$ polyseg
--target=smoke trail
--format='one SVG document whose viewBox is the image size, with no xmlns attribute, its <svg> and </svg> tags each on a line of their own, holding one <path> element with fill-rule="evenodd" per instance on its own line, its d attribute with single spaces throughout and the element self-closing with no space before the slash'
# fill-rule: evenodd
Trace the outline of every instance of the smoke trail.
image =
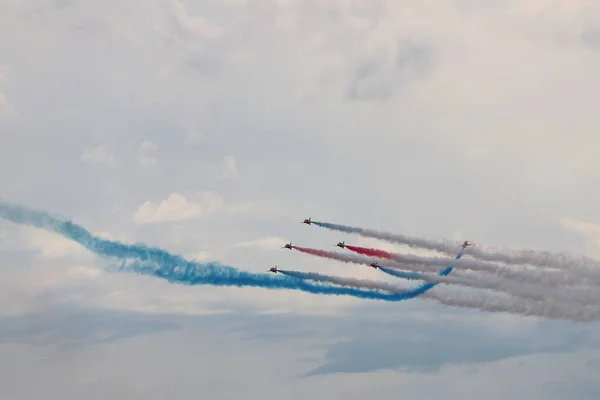
<svg viewBox="0 0 600 400">
<path fill-rule="evenodd" d="M 498 278 L 530 283 L 545 284 L 556 286 L 581 284 L 600 283 L 600 270 L 584 269 L 570 271 L 560 270 L 545 270 L 534 269 L 524 266 L 519 267 L 515 269 L 505 265 L 496 264 L 491 262 L 463 258 L 460 262 L 455 265 L 457 269 L 488 273 Z M 409 268 L 416 265 L 425 266 L 424 269 L 431 271 L 432 267 L 446 264 L 446 259 L 441 257 L 425 257 L 412 255 L 398 254 L 393 254 L 392 260 L 395 264 L 389 264 L 389 268 Z"/>
<path fill-rule="evenodd" d="M 31 210 L 24 207 L 0 201 L 0 217 L 9 221 L 52 231 L 78 243 L 95 254 L 104 257 L 112 257 L 123 261 L 121 269 L 125 271 L 162 278 L 171 282 L 189 285 L 201 285 L 251 287 L 298 290 L 315 294 L 346 295 L 364 299 L 372 299 L 390 301 L 399 301 L 414 298 L 423 292 L 405 293 L 381 293 L 358 288 L 338 287 L 313 284 L 305 280 L 287 276 L 283 277 L 242 271 L 230 266 L 225 266 L 216 262 L 204 263 L 192 262 L 158 248 L 154 248 L 139 244 L 130 245 L 97 237 L 88 231 L 70 221 L 43 212 Z M 143 263 L 128 262 L 132 260 L 138 260 Z M 430 284 L 422 287 L 432 287 Z"/>
<path fill-rule="evenodd" d="M 548 279 L 541 283 L 537 278 L 533 284 L 525 283 L 523 271 L 514 271 L 515 281 L 501 277 L 501 273 L 494 276 L 477 274 L 452 276 L 444 278 L 420 272 L 417 266 L 406 264 L 401 267 L 415 272 L 396 271 L 397 266 L 393 265 L 379 267 L 382 272 L 401 278 L 431 282 L 451 284 L 481 289 L 492 290 L 518 296 L 522 298 L 542 301 L 552 299 L 566 303 L 577 303 L 585 305 L 600 302 L 600 295 L 596 288 L 587 286 L 564 285 L 558 290 L 547 287 L 544 283 L 549 282 L 556 284 L 559 279 Z M 567 276 L 563 276 L 563 281 L 573 283 L 577 279 L 572 279 Z M 560 274 L 553 277 L 559 278 Z"/>
<path fill-rule="evenodd" d="M 404 261 L 401 265 L 391 262 L 381 262 L 377 264 L 384 273 L 407 279 L 416 279 L 431 283 L 442 283 L 480 289 L 489 290 L 511 294 L 525 299 L 542 300 L 550 298 L 568 303 L 576 303 L 586 304 L 600 301 L 600 293 L 580 287 L 562 287 L 560 291 L 553 290 L 538 284 L 527 284 L 520 281 L 514 281 L 498 277 L 476 274 L 469 276 L 441 276 L 423 273 L 419 271 L 421 268 L 412 264 L 413 262 L 422 264 L 429 262 L 435 265 L 449 262 L 441 258 L 432 258 L 413 256 L 397 255 L 396 258 Z M 369 264 L 371 260 L 362 256 L 293 246 L 298 250 L 305 253 L 348 263 Z M 459 260 L 464 253 L 460 252 L 456 259 L 455 268 L 465 267 L 461 263 L 466 262 L 467 266 L 488 265 L 472 260 Z M 414 271 L 413 273 L 401 272 L 395 272 L 391 270 L 400 268 Z"/>
<path fill-rule="evenodd" d="M 337 277 L 315 273 L 307 273 L 295 271 L 280 270 L 278 271 L 289 276 L 296 277 L 302 279 L 331 283 L 343 286 L 358 287 L 374 290 L 383 290 L 392 293 L 412 293 L 422 295 L 438 284 L 439 283 L 432 282 L 426 283 L 411 291 L 407 291 L 395 285 L 363 279 Z M 441 276 L 447 276 L 453 270 L 453 266 L 451 264 L 438 273 Z M 459 252 L 454 259 L 459 259 L 462 257 L 463 253 Z"/>
<path fill-rule="evenodd" d="M 572 303 L 560 303 L 548 301 L 543 301 L 525 300 L 518 298 L 504 298 L 486 296 L 474 293 L 443 293 L 431 291 L 420 296 L 420 298 L 425 298 L 433 300 L 445 305 L 466 308 L 476 309 L 489 312 L 503 312 L 517 314 L 524 316 L 536 316 L 554 319 L 568 320 L 574 322 L 584 322 L 600 320 L 600 309 L 596 306 L 573 307 Z"/>
<path fill-rule="evenodd" d="M 343 286 L 354 287 L 358 287 L 371 290 L 384 291 L 392 293 L 408 293 L 408 291 L 396 285 L 382 282 L 378 282 L 365 279 L 350 278 L 325 275 L 317 273 L 309 273 L 296 271 L 278 270 L 278 271 L 285 275 L 305 280 L 312 280 L 322 282 L 330 283 Z"/>
<path fill-rule="evenodd" d="M 359 254 L 378 258 L 387 259 L 393 259 L 393 254 L 387 251 L 377 249 L 361 247 L 357 246 L 345 245 L 344 247 L 351 251 Z"/>
<path fill-rule="evenodd" d="M 297 250 L 302 253 L 316 256 L 321 258 L 325 258 L 338 261 L 345 263 L 351 263 L 364 265 L 368 265 L 374 262 L 374 260 L 370 258 L 353 254 L 348 254 L 332 251 L 321 250 L 297 246 L 292 246 L 293 249 Z M 389 264 L 394 265 L 397 267 L 401 265 L 390 261 Z"/>
<path fill-rule="evenodd" d="M 521 264 L 562 269 L 588 270 L 600 268 L 600 262 L 586 257 L 575 256 L 562 253 L 555 253 L 544 251 L 504 249 L 494 248 L 490 246 L 477 246 L 470 249 L 469 255 L 480 260 L 494 262 L 500 262 L 508 264 Z M 384 240 L 389 242 L 403 244 L 413 248 L 421 248 L 447 254 L 454 254 L 458 243 L 454 242 L 426 239 L 362 228 L 324 222 L 312 221 L 314 225 L 332 230 Z"/>
<path fill-rule="evenodd" d="M 550 299 L 567 303 L 578 303 L 584 305 L 600 302 L 600 295 L 595 288 L 569 287 L 564 287 L 560 290 L 556 290 L 540 285 L 523 284 L 522 282 L 512 281 L 497 278 L 493 279 L 482 275 L 441 277 L 432 274 L 396 271 L 383 267 L 381 271 L 395 276 L 408 279 L 416 279 L 428 282 L 442 283 L 486 290 L 491 290 L 521 297 L 522 298 L 543 301 Z"/>
<path fill-rule="evenodd" d="M 586 257 L 575 256 L 564 253 L 555 253 L 544 251 L 526 250 L 502 249 L 494 248 L 490 246 L 479 246 L 470 250 L 470 255 L 481 260 L 490 261 L 503 262 L 509 264 L 524 264 L 561 269 L 582 270 L 596 269 L 600 268 L 600 262 Z"/>
<path fill-rule="evenodd" d="M 294 249 L 306 254 L 313 255 L 318 257 L 331 259 L 347 263 L 364 264 L 370 264 L 370 259 L 363 257 L 359 257 L 354 255 L 344 254 L 338 252 L 334 252 L 303 247 L 299 246 L 290 246 Z M 454 266 L 449 265 L 440 272 L 440 276 L 447 276 L 452 270 Z M 431 281 L 421 285 L 421 287 L 432 288 L 440 282 Z M 458 260 L 462 257 L 463 253 L 462 251 L 456 255 L 455 259 Z M 320 276 L 319 273 L 313 276 Z M 294 272 L 295 276 L 298 276 L 296 272 Z M 420 287 L 414 290 L 420 290 Z M 333 277 L 330 279 L 338 279 Z M 292 272 L 287 271 L 288 274 Z"/>
<path fill-rule="evenodd" d="M 306 254 L 338 261 L 345 263 L 350 263 L 364 265 L 370 265 L 374 263 L 372 259 L 370 258 L 353 254 L 346 254 L 338 252 L 315 249 L 297 246 L 292 246 L 292 248 Z M 405 265 L 405 263 L 399 263 L 392 261 L 388 262 L 384 261 L 382 262 L 377 262 L 377 266 L 386 266 L 390 268 L 416 268 L 411 265 Z"/>
<path fill-rule="evenodd" d="M 398 271 L 396 270 L 380 266 L 379 269 L 386 274 L 400 278 L 411 280 L 421 280 L 421 274 L 413 272 Z"/>
<path fill-rule="evenodd" d="M 455 265 L 461 269 L 482 272 L 488 272 L 499 278 L 515 280 L 531 283 L 542 283 L 557 286 L 561 285 L 593 283 L 600 283 L 600 271 L 582 271 L 579 275 L 571 276 L 564 273 L 564 271 L 543 271 L 527 269 L 524 268 L 519 271 L 514 271 L 507 266 L 473 260 L 463 259 L 460 264 Z M 420 257 L 393 253 L 384 250 L 354 246 L 348 245 L 344 245 L 344 247 L 358 254 L 396 261 L 399 267 L 414 266 L 420 266 L 428 272 L 436 272 L 430 266 L 438 266 L 444 264 L 447 260 L 440 258 Z M 393 271 L 388 269 L 384 272 L 394 276 L 409 279 L 416 279 L 412 273 L 401 272 Z"/>
<path fill-rule="evenodd" d="M 348 286 L 360 287 L 378 290 L 383 290 L 394 293 L 401 292 L 405 290 L 397 286 L 385 283 L 372 281 L 364 279 L 348 278 L 335 277 L 316 273 L 306 273 L 295 271 L 278 270 L 278 271 L 287 275 L 304 279 L 314 280 Z M 452 263 L 438 273 L 441 276 L 448 276 L 453 269 Z M 430 282 L 421 286 L 431 288 L 439 283 Z M 458 260 L 462 257 L 463 253 L 459 252 L 454 259 Z M 415 290 L 422 290 L 420 287 Z M 396 271 L 390 270 L 395 273 Z"/>
<path fill-rule="evenodd" d="M 600 309 L 596 307 L 574 307 L 570 304 L 552 302 L 483 296 L 471 293 L 442 293 L 434 291 L 421 292 L 419 297 L 434 300 L 439 303 L 445 305 L 476 309 L 491 312 L 504 312 L 528 316 L 536 316 L 557 319 L 569 320 L 575 322 L 591 321 L 600 319 Z M 305 273 L 294 271 L 281 271 L 281 272 L 298 278 L 336 284 L 342 286 L 358 287 L 386 291 L 393 293 L 403 290 L 392 284 L 360 279 L 330 276 L 314 273 Z M 430 290 L 435 284 L 431 283 Z"/>
<path fill-rule="evenodd" d="M 294 249 L 306 254 L 314 255 L 315 256 L 325 258 L 329 258 L 338 259 L 334 256 L 339 254 L 341 253 L 334 252 L 330 252 L 322 250 L 308 248 L 297 246 L 290 246 Z"/>
<path fill-rule="evenodd" d="M 508 266 L 485 261 L 463 258 L 453 266 L 457 269 L 488 273 L 497 278 L 502 278 L 506 280 L 513 280 L 524 283 L 552 285 L 553 286 L 596 284 L 600 284 L 600 270 L 580 269 L 576 271 L 552 270 L 545 270 L 533 269 L 523 266 L 516 270 Z M 408 269 L 414 271 L 436 272 L 437 268 L 447 264 L 447 258 L 439 257 L 427 257 L 412 255 L 392 253 L 388 253 L 387 261 L 378 262 L 379 266 L 395 269 Z M 356 255 L 292 246 L 296 249 L 304 253 L 348 263 L 352 263 L 370 265 L 374 260 Z"/>
<path fill-rule="evenodd" d="M 444 253 L 447 254 L 453 254 L 459 246 L 449 242 L 435 241 L 419 238 L 368 229 L 324 222 L 312 221 L 312 224 L 321 227 L 332 230 L 353 234 L 357 234 L 361 236 L 375 238 L 388 241 L 388 242 L 399 243 L 415 248 L 422 248 Z"/>
</svg>

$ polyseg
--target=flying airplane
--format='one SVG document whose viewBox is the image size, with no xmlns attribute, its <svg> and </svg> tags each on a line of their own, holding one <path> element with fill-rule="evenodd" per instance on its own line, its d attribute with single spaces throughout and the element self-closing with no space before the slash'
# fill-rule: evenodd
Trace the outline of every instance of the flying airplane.
<svg viewBox="0 0 600 400">
<path fill-rule="evenodd" d="M 270 268 L 269 272 L 277 273 L 278 271 L 277 266 Z"/>
<path fill-rule="evenodd" d="M 463 251 L 466 247 L 471 246 L 474 244 L 467 242 L 469 241 L 465 241 L 460 247 L 464 248 L 463 249 Z"/>
<path fill-rule="evenodd" d="M 312 221 L 310 216 L 309 218 L 304 220 L 303 223 L 306 224 L 311 225 Z"/>
<path fill-rule="evenodd" d="M 380 268 L 379 267 L 379 265 L 375 262 L 374 262 L 370 264 L 370 266 L 376 269 Z"/>
<path fill-rule="evenodd" d="M 341 242 L 339 242 L 336 246 L 341 248 L 345 248 L 345 241 Z"/>
<path fill-rule="evenodd" d="M 284 245 L 286 246 L 283 247 L 282 248 L 292 249 L 292 244 L 291 242 Z"/>
</svg>

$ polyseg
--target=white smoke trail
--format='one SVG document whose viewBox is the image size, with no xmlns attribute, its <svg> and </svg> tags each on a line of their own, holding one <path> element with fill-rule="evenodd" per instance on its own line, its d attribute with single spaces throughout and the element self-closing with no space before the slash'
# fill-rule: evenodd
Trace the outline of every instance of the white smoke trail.
<svg viewBox="0 0 600 400">
<path fill-rule="evenodd" d="M 569 270 L 532 269 L 524 265 L 518 267 L 518 270 L 512 269 L 508 266 L 491 262 L 465 258 L 464 257 L 452 264 L 459 269 L 468 269 L 476 271 L 486 271 L 505 278 L 534 283 L 545 283 L 551 285 L 560 285 L 593 283 L 600 284 L 600 269 L 596 270 L 585 267 Z M 443 266 L 448 264 L 448 259 L 441 257 L 425 257 L 413 255 L 399 254 L 392 254 L 393 260 L 397 262 L 401 265 L 411 264 L 412 265 L 419 264 Z M 471 250 L 464 255 L 472 255 Z"/>
<path fill-rule="evenodd" d="M 525 250 L 523 249 L 518 250 L 505 248 L 506 249 L 500 249 L 489 246 L 478 246 L 470 249 L 469 253 L 472 257 L 487 261 L 492 261 L 501 262 L 509 264 L 525 264 L 546 267 L 570 270 L 596 270 L 600 269 L 600 262 L 596 260 L 586 257 L 570 255 L 565 253 L 554 253 L 546 251 Z"/>
<path fill-rule="evenodd" d="M 554 253 L 546 251 L 540 251 L 519 249 L 519 250 L 506 248 L 501 249 L 488 246 L 478 245 L 469 249 L 468 255 L 484 261 L 531 265 L 561 269 L 596 270 L 600 269 L 600 261 L 584 257 L 575 256 L 564 253 Z M 430 250 L 450 255 L 454 254 L 459 246 L 458 242 L 427 239 L 356 227 L 313 221 L 313 224 L 329 229 L 383 240 L 394 243 L 403 244 L 410 247 Z"/>
<path fill-rule="evenodd" d="M 512 313 L 527 316 L 535 316 L 579 322 L 591 321 L 600 319 L 600 306 L 584 306 L 571 303 L 564 303 L 552 301 L 525 300 L 517 298 L 503 298 L 484 296 L 473 293 L 450 293 L 432 289 L 420 295 L 419 297 L 430 299 L 445 305 L 482 310 L 483 311 Z M 381 290 L 396 293 L 404 290 L 392 284 L 361 279 L 331 276 L 312 273 L 298 273 L 289 270 L 292 274 L 301 276 L 306 279 L 336 284 L 342 286 L 362 288 L 373 290 Z"/>
<path fill-rule="evenodd" d="M 303 252 L 348 263 L 364 264 L 368 265 L 375 262 L 382 266 L 397 269 L 406 269 L 419 271 L 434 272 L 441 267 L 451 264 L 457 269 L 487 272 L 498 278 L 534 284 L 542 284 L 554 286 L 585 284 L 600 284 L 600 270 L 582 269 L 575 271 L 536 269 L 530 267 L 522 266 L 517 269 L 513 267 L 489 262 L 462 258 L 457 260 L 440 257 L 429 257 L 401 254 L 392 254 L 393 260 L 382 260 L 350 253 L 343 253 L 297 247 Z"/>
<path fill-rule="evenodd" d="M 584 322 L 598 320 L 600 319 L 600 309 L 597 305 L 591 306 L 581 306 L 570 303 L 563 303 L 547 301 L 524 300 L 517 298 L 502 298 L 486 296 L 474 293 L 445 293 L 434 289 L 418 297 L 428 298 L 445 305 L 467 308 L 476 309 L 489 312 L 504 312 L 528 316 L 536 316 L 557 319 L 569 320 L 575 322 Z"/>
<path fill-rule="evenodd" d="M 590 287 L 567 286 L 560 289 L 560 290 L 542 285 L 530 284 L 525 284 L 521 282 L 495 277 L 491 277 L 479 274 L 473 274 L 470 276 L 461 275 L 447 276 L 442 276 L 424 273 L 419 273 L 417 267 L 406 265 L 406 269 L 416 272 L 415 278 L 432 283 L 442 283 L 480 289 L 490 290 L 508 294 L 526 299 L 542 301 L 553 300 L 566 303 L 578 303 L 583 305 L 592 304 L 600 304 L 600 293 L 596 288 Z"/>
<path fill-rule="evenodd" d="M 307 273 L 295 271 L 279 270 L 279 272 L 288 275 L 306 279 L 335 284 L 342 286 L 354 287 L 372 290 L 386 291 L 392 293 L 399 293 L 406 292 L 406 289 L 394 284 L 383 282 L 364 279 L 344 277 L 333 276 L 310 272 Z"/>
<path fill-rule="evenodd" d="M 584 284 L 600 284 L 600 271 L 586 270 L 573 271 L 540 269 L 524 266 L 516 267 L 507 265 L 503 265 L 463 258 L 452 263 L 456 269 L 474 271 L 480 273 L 486 273 L 496 277 L 523 282 L 543 284 L 551 286 L 558 286 Z M 428 272 L 435 272 L 434 266 L 448 265 L 448 259 L 415 256 L 409 255 L 394 254 L 394 264 L 389 264 L 390 268 L 407 268 L 411 266 L 421 266 Z M 384 261 L 379 263 L 384 266 Z"/>
<path fill-rule="evenodd" d="M 443 276 L 423 273 L 418 273 L 418 279 L 431 283 L 442 283 L 496 291 L 509 294 L 523 298 L 544 301 L 548 299 L 570 303 L 588 304 L 600 302 L 600 293 L 592 288 L 570 286 L 555 290 L 537 282 L 530 284 L 523 283 L 523 277 L 527 276 L 522 271 L 519 277 L 514 271 L 512 276 L 517 275 L 519 280 L 511 280 L 496 276 L 481 275 L 473 274 L 469 276 Z M 413 256 L 398 255 L 398 259 L 405 261 L 401 265 L 393 261 L 379 260 L 378 264 L 383 267 L 407 270 L 417 272 L 423 272 L 421 268 L 410 263 L 416 262 L 420 263 L 431 262 L 430 266 L 451 264 L 457 268 L 468 266 L 472 268 L 482 265 L 486 268 L 493 266 L 497 271 L 500 267 L 493 264 L 485 263 L 469 260 L 465 263 L 461 260 L 451 260 L 440 258 L 432 258 Z M 344 254 L 336 252 L 296 247 L 299 251 L 309 254 L 349 263 L 363 264 L 368 265 L 372 262 L 371 258 L 353 254 Z"/>
<path fill-rule="evenodd" d="M 421 248 L 449 254 L 454 254 L 458 249 L 458 244 L 447 241 L 436 241 L 428 239 L 413 237 L 381 231 L 337 224 L 313 221 L 312 224 L 329 229 L 349 233 L 354 233 L 364 237 L 369 237 L 388 241 L 389 242 L 403 244 L 415 248 Z"/>
</svg>

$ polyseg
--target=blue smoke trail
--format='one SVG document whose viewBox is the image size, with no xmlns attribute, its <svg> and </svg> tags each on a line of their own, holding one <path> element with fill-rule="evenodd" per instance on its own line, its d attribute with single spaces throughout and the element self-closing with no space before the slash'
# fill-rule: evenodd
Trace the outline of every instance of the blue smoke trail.
<svg viewBox="0 0 600 400">
<path fill-rule="evenodd" d="M 390 275 L 401 278 L 412 280 L 419 280 L 419 273 L 399 271 L 385 267 L 379 266 L 379 269 L 383 272 Z M 454 268 L 452 263 L 445 268 L 441 271 L 440 271 L 438 275 L 443 276 L 448 276 Z M 463 254 L 463 251 L 461 251 L 456 255 L 455 260 L 457 260 L 461 258 Z M 440 283 L 428 283 L 434 286 Z"/>
<path fill-rule="evenodd" d="M 283 289 L 298 290 L 315 294 L 346 295 L 364 299 L 370 299 L 390 301 L 399 301 L 411 299 L 430 289 L 435 284 L 427 283 L 413 291 L 404 293 L 384 293 L 356 288 L 329 286 L 311 283 L 297 277 L 285 276 L 278 276 L 241 271 L 233 267 L 221 265 L 217 262 L 203 263 L 193 262 L 158 248 L 149 247 L 143 244 L 126 244 L 97 237 L 82 227 L 70 221 L 44 212 L 31 210 L 25 207 L 0 201 L 0 218 L 16 223 L 40 228 L 54 232 L 76 242 L 97 255 L 105 257 L 112 257 L 123 261 L 121 269 L 144 275 L 148 275 L 164 279 L 171 282 L 189 285 L 212 285 L 216 286 L 257 287 L 272 289 Z M 125 263 L 132 259 L 139 259 L 142 263 Z M 153 269 L 151 265 L 158 266 Z"/>
<path fill-rule="evenodd" d="M 326 222 L 312 221 L 312 225 L 313 224 L 317 226 L 322 227 L 327 229 L 340 231 L 348 233 L 356 233 L 362 230 L 352 227 L 339 224 L 328 223 Z"/>
<path fill-rule="evenodd" d="M 397 270 L 392 269 L 380 266 L 379 269 L 383 272 L 389 275 L 409 280 L 419 280 L 419 274 L 414 272 L 397 271 Z"/>
</svg>

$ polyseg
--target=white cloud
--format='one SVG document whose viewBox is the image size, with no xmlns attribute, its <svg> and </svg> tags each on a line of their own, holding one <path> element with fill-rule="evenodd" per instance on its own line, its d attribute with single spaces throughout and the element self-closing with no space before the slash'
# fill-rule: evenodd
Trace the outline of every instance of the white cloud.
<svg viewBox="0 0 600 400">
<path fill-rule="evenodd" d="M 190 16 L 183 2 L 179 0 L 166 0 L 165 2 L 172 12 L 175 24 L 183 33 L 206 38 L 216 39 L 222 37 L 225 33 L 224 29 L 202 17 L 198 16 Z"/>
<path fill-rule="evenodd" d="M 74 258 L 81 261 L 90 261 L 94 259 L 92 253 L 87 250 L 76 242 L 67 239 L 57 234 L 38 229 L 28 228 L 23 228 L 20 230 L 22 239 L 24 240 L 28 247 L 37 251 L 40 258 L 50 260 L 55 259 Z"/>
<path fill-rule="evenodd" d="M 238 171 L 236 161 L 233 157 L 227 156 L 222 159 L 223 164 L 222 169 L 218 176 L 218 179 L 229 179 L 234 178 L 238 176 Z"/>
<path fill-rule="evenodd" d="M 0 91 L 0 115 L 5 114 L 3 115 L 14 116 L 18 113 L 17 112 L 16 108 L 10 103 L 4 94 Z"/>
<path fill-rule="evenodd" d="M 192 196 L 188 198 L 180 193 L 173 193 L 164 200 L 157 203 L 147 201 L 140 205 L 134 215 L 134 220 L 138 223 L 148 223 L 171 222 L 196 219 L 207 217 L 220 213 L 233 214 L 248 213 L 252 208 L 252 204 L 248 203 L 237 203 L 227 204 L 221 196 L 214 192 L 209 191 L 201 194 Z"/>
<path fill-rule="evenodd" d="M 147 168 L 157 165 L 157 160 L 155 156 L 160 147 L 153 142 L 149 141 L 145 141 L 138 147 L 137 153 L 138 159 L 142 167 Z"/>
<path fill-rule="evenodd" d="M 192 131 L 188 131 L 186 134 L 186 144 L 191 145 L 189 146 L 194 146 L 198 144 L 204 139 L 204 135 L 200 132 L 193 130 Z"/>
<path fill-rule="evenodd" d="M 134 216 L 134 220 L 139 223 L 148 223 L 171 222 L 180 221 L 205 217 L 221 211 L 224 206 L 224 201 L 218 194 L 211 192 L 207 192 L 198 199 L 187 199 L 184 195 L 177 193 L 173 193 L 164 200 L 157 204 L 150 201 L 145 202 L 139 206 Z"/>
<path fill-rule="evenodd" d="M 81 160 L 88 163 L 99 164 L 113 164 L 117 161 L 113 153 L 109 151 L 107 147 L 102 145 L 99 145 L 94 147 L 85 147 Z"/>
<path fill-rule="evenodd" d="M 6 81 L 6 68 L 0 65 L 0 116 L 4 115 L 7 116 L 17 116 L 17 111 L 13 104 L 8 100 L 6 96 L 3 92 L 3 87 Z"/>
<path fill-rule="evenodd" d="M 132 242 L 168 243 L 200 261 L 239 257 L 233 265 L 262 272 L 280 261 L 285 268 L 385 280 L 377 270 L 309 258 L 294 252 L 245 251 L 252 246 L 275 249 L 288 240 L 326 249 L 342 239 L 338 234 L 297 223 L 306 215 L 318 215 L 377 229 L 377 219 L 392 230 L 401 225 L 403 233 L 446 237 L 460 230 L 478 241 L 536 240 L 550 248 L 564 233 L 545 228 L 559 216 L 578 208 L 582 220 L 565 220 L 563 224 L 587 237 L 589 252 L 599 249 L 599 228 L 584 221 L 593 217 L 600 186 L 599 135 L 600 115 L 593 106 L 600 90 L 600 52 L 597 7 L 585 1 L 419 2 L 399 0 L 333 2 L 122 0 L 117 9 L 102 2 L 45 2 L 42 8 L 31 2 L 14 1 L 0 7 L 0 44 L 12 79 L 0 88 L 4 100 L 19 106 L 18 135 L 0 135 L 0 186 L 7 197 L 70 213 Z M 50 238 L 31 238 L 39 254 L 21 283 L 13 287 L 10 298 L 27 301 L 28 293 L 54 294 L 61 299 L 106 307 L 173 312 L 200 313 L 222 308 L 211 303 L 227 300 L 234 309 L 250 304 L 273 313 L 336 312 L 363 302 L 345 297 L 315 296 L 298 292 L 240 288 L 185 287 L 150 278 L 94 273 L 75 248 Z M 171 229 L 154 230 L 150 238 L 117 211 L 138 206 L 135 222 L 181 221 L 189 218 L 251 212 L 255 203 L 270 212 L 222 224 L 218 218 L 202 220 L 177 246 Z M 122 168 L 110 170 L 111 196 L 95 173 L 72 162 L 74 143 L 107 145 L 86 148 L 82 161 L 115 164 L 115 155 L 134 154 L 133 162 L 152 168 L 152 175 Z M 224 197 L 251 199 L 252 203 L 230 203 L 221 198 L 172 192 L 181 187 L 204 190 L 218 177 L 236 177 L 240 165 L 244 174 Z M 365 246 L 405 252 L 406 247 L 355 237 L 346 241 Z M 402 314 L 408 307 L 423 318 L 432 318 L 418 301 L 396 305 Z M 85 286 L 67 294 L 60 285 L 62 275 Z M 222 256 L 219 251 L 236 242 L 242 250 Z M 139 144 L 147 137 L 161 144 L 160 161 L 153 144 Z M 389 392 L 397 392 L 397 376 L 389 376 Z M 474 320 L 503 318 L 472 313 Z M 93 137 L 90 127 L 106 133 L 104 137 Z M 281 231 L 288 239 L 280 241 L 272 233 Z M 26 281 L 41 288 L 29 291 Z M 542 202 L 549 210 L 539 214 Z M 9 248 L 10 236 L 1 247 Z"/>
<path fill-rule="evenodd" d="M 199 262 L 206 261 L 208 261 L 214 259 L 213 255 L 209 252 L 205 251 L 199 251 L 199 252 L 187 254 L 184 256 L 188 259 Z"/>
<path fill-rule="evenodd" d="M 570 218 L 561 218 L 559 220 L 563 227 L 570 230 L 578 233 L 584 236 L 586 239 L 585 249 L 589 256 L 593 256 L 600 257 L 600 224 L 597 223 Z"/>
</svg>

